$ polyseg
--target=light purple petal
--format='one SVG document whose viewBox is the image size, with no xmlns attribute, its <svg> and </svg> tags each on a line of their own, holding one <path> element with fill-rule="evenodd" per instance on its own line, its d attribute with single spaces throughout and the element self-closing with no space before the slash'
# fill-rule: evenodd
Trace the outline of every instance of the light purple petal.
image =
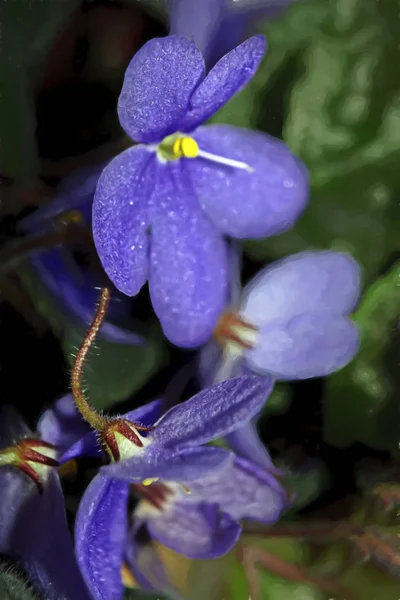
<svg viewBox="0 0 400 600">
<path fill-rule="evenodd" d="M 204 57 L 206 57 L 210 49 L 210 44 L 213 42 L 214 36 L 224 12 L 225 6 L 225 0 L 202 0 L 201 3 L 197 0 L 168 0 L 170 19 L 170 34 L 182 35 L 195 42 Z"/>
<path fill-rule="evenodd" d="M 148 143 L 159 142 L 166 136 L 179 130 L 179 125 L 187 111 L 192 93 L 204 76 L 204 61 L 200 52 L 193 42 L 182 36 L 169 36 L 164 38 L 154 38 L 147 42 L 133 57 L 126 71 L 123 85 L 118 104 L 118 114 L 121 125 L 129 136 L 135 141 Z"/>
<path fill-rule="evenodd" d="M 280 233 L 292 227 L 306 205 L 309 197 L 308 176 L 306 169 L 299 159 L 294 156 L 283 142 L 266 134 L 225 125 L 211 125 L 198 129 L 193 136 L 199 144 L 200 149 L 225 158 L 241 161 L 249 165 L 254 171 L 250 172 L 240 168 L 222 165 L 200 157 L 187 160 L 187 168 L 190 173 L 194 190 L 201 206 L 221 232 L 235 238 L 261 238 Z"/>
<path fill-rule="evenodd" d="M 12 557 L 22 565 L 30 578 L 48 600 L 58 600 L 62 598 L 69 600 L 90 600 L 74 558 L 72 542 L 69 534 L 65 512 L 63 495 L 56 470 L 50 471 L 47 480 L 43 481 L 43 493 L 40 495 L 35 484 L 28 476 L 12 466 L 2 466 L 0 470 L 0 487 L 1 491 L 0 514 L 0 554 Z M 33 435 L 12 408 L 1 412 L 0 423 L 0 447 L 4 448 L 24 437 Z"/>
<path fill-rule="evenodd" d="M 98 436 L 96 432 L 91 430 L 69 447 L 59 459 L 62 464 L 74 458 L 87 457 L 101 458 L 102 451 L 98 441 Z M 146 405 L 136 408 L 121 416 L 134 423 L 150 426 L 154 424 L 160 416 L 162 405 L 162 401 L 158 400 L 154 400 Z"/>
<path fill-rule="evenodd" d="M 141 146 L 135 146 L 118 155 L 104 170 L 99 179 L 93 204 L 93 235 L 97 251 L 106 273 L 120 291 L 129 296 L 136 295 L 147 279 L 148 263 L 148 242 L 147 231 L 149 224 L 148 204 L 154 187 L 156 168 L 155 155 Z"/>
<path fill-rule="evenodd" d="M 253 349 L 246 351 L 245 358 L 251 368 L 258 373 L 266 373 L 279 380 L 302 379 L 329 375 L 347 364 L 357 352 L 359 347 L 358 331 L 354 323 L 348 318 L 321 312 L 303 314 L 286 321 L 282 320 L 272 321 L 260 329 L 260 336 L 257 344 Z"/>
<path fill-rule="evenodd" d="M 266 377 L 240 377 L 225 381 L 199 393 L 187 401 L 172 408 L 160 419 L 152 433 L 152 439 L 156 442 L 171 447 L 196 446 L 226 435 L 234 430 L 239 426 L 243 425 L 260 411 L 273 387 L 273 379 Z"/>
<path fill-rule="evenodd" d="M 171 450 L 160 445 L 152 444 L 139 456 L 102 467 L 102 471 L 109 476 L 128 482 L 137 483 L 149 478 L 160 478 L 165 481 L 184 482 L 199 478 L 213 469 L 220 468 L 232 457 L 231 453 L 221 448 L 213 447 L 201 447 L 187 448 L 180 450 Z"/>
<path fill-rule="evenodd" d="M 218 505 L 205 503 L 192 505 L 185 503 L 176 502 L 170 509 L 156 517 L 148 520 L 149 531 L 152 536 L 164 545 L 193 559 L 210 559 L 224 555 L 234 546 L 240 535 L 241 531 L 241 526 L 234 522 L 230 516 L 219 509 Z"/>
<path fill-rule="evenodd" d="M 335 315 L 347 314 L 353 310 L 360 293 L 360 266 L 351 256 L 345 253 L 329 251 L 316 251 L 295 254 L 275 263 L 261 271 L 243 290 L 241 308 L 241 314 L 252 323 L 259 326 L 275 319 L 289 318 L 307 312 L 322 311 L 326 310 Z"/>
<path fill-rule="evenodd" d="M 100 473 L 92 481 L 86 490 L 79 507 L 76 518 L 75 527 L 75 545 L 77 558 L 82 574 L 94 600 L 121 600 L 123 592 L 121 569 L 128 530 L 127 506 L 129 486 L 123 482 L 110 479 Z"/>
<path fill-rule="evenodd" d="M 153 209 L 152 223 L 149 285 L 151 299 L 155 312 L 159 318 L 165 334 L 172 343 L 183 347 L 196 347 L 207 341 L 210 337 L 220 315 L 226 305 L 228 277 L 227 248 L 222 236 L 198 207 L 186 175 L 180 165 L 168 165 L 159 169 L 160 184 L 157 188 L 157 197 L 159 204 Z"/>
<path fill-rule="evenodd" d="M 39 419 L 37 426 L 37 430 L 41 438 L 46 441 L 57 446 L 59 452 L 63 453 L 90 431 L 89 425 L 83 420 L 74 403 L 72 394 L 68 394 L 55 402 L 54 407 L 46 410 Z"/>
<path fill-rule="evenodd" d="M 228 444 L 238 455 L 249 460 L 263 468 L 271 471 L 275 469 L 270 456 L 267 450 L 260 440 L 255 423 L 256 419 L 254 419 L 242 427 L 236 429 L 225 437 Z"/>
<path fill-rule="evenodd" d="M 255 73 L 266 50 L 266 40 L 261 34 L 250 38 L 221 58 L 194 92 L 190 99 L 189 109 L 180 126 L 181 131 L 192 131 L 207 120 L 236 93 L 245 86 Z"/>
<path fill-rule="evenodd" d="M 200 498 L 203 502 L 215 503 L 235 520 L 250 519 L 264 522 L 273 523 L 277 521 L 286 503 L 285 498 L 286 494 L 283 488 L 276 478 L 273 472 L 261 468 L 249 461 L 237 457 L 234 462 L 228 464 L 218 472 L 212 472 L 201 479 L 195 481 L 190 484 L 191 495 L 195 498 Z M 189 495 L 186 501 L 192 500 Z"/>
<path fill-rule="evenodd" d="M 140 587 L 148 590 L 165 591 L 170 587 L 165 569 L 145 525 L 143 521 L 135 518 L 131 532 L 128 536 L 125 554 L 127 563 L 135 579 Z"/>
</svg>

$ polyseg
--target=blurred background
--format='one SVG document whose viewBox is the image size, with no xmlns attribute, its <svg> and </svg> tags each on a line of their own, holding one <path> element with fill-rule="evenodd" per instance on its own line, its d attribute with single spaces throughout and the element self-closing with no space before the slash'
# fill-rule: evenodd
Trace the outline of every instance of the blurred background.
<svg viewBox="0 0 400 600">
<path fill-rule="evenodd" d="M 364 290 L 355 317 L 362 329 L 362 349 L 351 364 L 330 378 L 278 385 L 259 422 L 260 435 L 277 463 L 288 471 L 290 487 L 297 493 L 297 503 L 290 516 L 294 533 L 275 540 L 266 534 L 249 533 L 251 541 L 273 557 L 271 569 L 259 568 L 258 575 L 265 600 L 375 599 L 396 600 L 400 597 L 400 512 L 400 241 L 400 4 L 398 0 L 300 0 L 274 16 L 248 22 L 248 33 L 264 32 L 270 49 L 253 81 L 211 120 L 262 130 L 283 139 L 310 169 L 312 192 L 311 204 L 293 229 L 280 236 L 245 244 L 243 276 L 245 282 L 269 261 L 309 248 L 326 248 L 349 251 L 363 266 Z M 168 34 L 168 10 L 163 1 L 3 0 L 0 5 L 0 184 L 1 402 L 16 406 L 32 427 L 43 410 L 69 389 L 69 368 L 85 330 L 31 260 L 47 241 L 39 237 L 32 245 L 20 231 L 23 220 L 50 202 L 60 181 L 82 168 L 106 161 L 131 144 L 118 124 L 116 105 L 125 69 L 133 54 L 149 39 Z M 152 399 L 167 388 L 172 396 L 196 391 L 194 354 L 172 347 L 161 334 L 145 289 L 129 303 L 129 315 L 149 340 L 144 349 L 100 339 L 86 366 L 85 377 L 90 399 L 97 408 L 121 412 Z M 249 593 L 243 566 L 235 553 L 214 561 L 190 561 L 160 547 L 160 552 L 176 585 L 189 600 L 247 600 Z M 319 518 L 381 527 L 368 551 L 342 536 L 313 536 L 312 523 Z M 90 243 L 73 250 L 77 266 L 89 268 L 94 251 Z M 66 484 L 67 507 L 73 512 L 80 482 Z M 320 585 L 320 578 L 341 581 L 338 588 Z"/>
</svg>

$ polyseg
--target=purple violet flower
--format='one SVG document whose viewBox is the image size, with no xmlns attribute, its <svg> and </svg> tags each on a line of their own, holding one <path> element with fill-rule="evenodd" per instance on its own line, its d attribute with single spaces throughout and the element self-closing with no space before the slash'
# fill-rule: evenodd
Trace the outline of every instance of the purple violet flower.
<svg viewBox="0 0 400 600">
<path fill-rule="evenodd" d="M 129 484 L 144 485 L 159 479 L 163 484 L 173 483 L 186 484 L 207 476 L 214 470 L 228 465 L 233 455 L 223 448 L 203 445 L 230 432 L 256 415 L 264 403 L 272 387 L 272 379 L 256 377 L 242 377 L 224 382 L 200 393 L 185 402 L 174 407 L 159 419 L 160 404 L 157 400 L 117 418 L 110 418 L 106 430 L 101 433 L 91 431 L 75 442 L 57 460 L 64 462 L 79 456 L 100 456 L 101 447 L 105 449 L 112 462 L 102 467 L 85 492 L 77 515 L 75 535 L 77 558 L 86 583 L 95 599 L 119 598 L 122 587 L 120 572 L 128 532 L 127 507 Z M 64 440 L 51 420 L 41 417 L 41 435 L 55 443 Z M 58 416 L 52 412 L 53 419 Z"/>
<path fill-rule="evenodd" d="M 76 562 L 68 529 L 62 492 L 54 461 L 55 449 L 45 442 L 35 438 L 31 432 L 12 408 L 8 407 L 2 410 L 0 422 L 0 485 L 2 492 L 0 507 L 0 554 L 16 561 L 26 572 L 33 585 L 49 600 L 90 600 L 90 596 L 84 584 Z"/>
<path fill-rule="evenodd" d="M 91 237 L 91 218 L 93 198 L 99 176 L 106 163 L 81 169 L 66 177 L 59 185 L 54 199 L 23 220 L 20 228 L 33 236 L 49 234 L 59 229 L 74 225 L 77 233 L 75 242 L 69 241 L 65 245 L 39 250 L 31 254 L 30 261 L 41 280 L 54 297 L 60 307 L 67 317 L 75 319 L 77 323 L 86 327 L 91 322 L 97 304 L 99 287 L 107 283 L 108 279 L 102 271 L 100 264 L 93 270 L 79 264 L 75 259 L 73 250 L 89 250 L 96 256 Z M 112 343 L 133 344 L 143 343 L 143 338 L 136 333 L 123 328 L 107 320 L 103 325 L 100 335 Z M 123 319 L 129 312 L 129 300 L 122 294 L 114 293 L 108 316 L 113 320 Z"/>
<path fill-rule="evenodd" d="M 194 43 L 178 35 L 149 41 L 136 53 L 127 69 L 118 105 L 120 122 L 127 134 L 139 144 L 118 155 L 104 170 L 99 180 L 93 205 L 93 230 L 96 247 L 107 274 L 119 290 L 128 295 L 136 295 L 148 279 L 152 303 L 166 336 L 174 343 L 183 347 L 195 347 L 207 341 L 226 302 L 228 272 L 225 236 L 237 238 L 261 238 L 290 229 L 306 204 L 308 197 L 308 177 L 304 165 L 292 155 L 284 143 L 265 134 L 228 126 L 200 126 L 250 80 L 259 65 L 265 50 L 265 39 L 261 36 L 252 37 L 222 58 L 205 77 L 204 59 Z"/>
</svg>

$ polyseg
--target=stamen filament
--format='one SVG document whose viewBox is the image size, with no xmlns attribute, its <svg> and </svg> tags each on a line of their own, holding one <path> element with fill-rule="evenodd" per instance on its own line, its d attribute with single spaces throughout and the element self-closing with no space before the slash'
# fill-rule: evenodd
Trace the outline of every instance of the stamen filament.
<svg viewBox="0 0 400 600">
<path fill-rule="evenodd" d="M 241 161 L 236 160 L 223 157 L 207 152 L 203 150 L 199 149 L 198 154 L 199 157 L 234 168 L 245 170 L 248 172 L 252 172 L 255 170 L 246 163 Z"/>
<path fill-rule="evenodd" d="M 106 420 L 93 409 L 87 401 L 82 389 L 82 385 L 83 367 L 88 354 L 103 323 L 106 317 L 111 295 L 110 289 L 105 287 L 101 289 L 100 301 L 93 320 L 76 356 L 72 371 L 71 380 L 72 391 L 76 407 L 79 411 L 84 419 L 95 429 L 99 431 L 103 431 Z"/>
</svg>

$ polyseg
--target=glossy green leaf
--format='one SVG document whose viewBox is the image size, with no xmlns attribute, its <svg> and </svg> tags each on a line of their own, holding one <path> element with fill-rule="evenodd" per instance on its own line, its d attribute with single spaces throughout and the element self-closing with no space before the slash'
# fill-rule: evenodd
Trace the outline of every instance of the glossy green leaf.
<svg viewBox="0 0 400 600">
<path fill-rule="evenodd" d="M 4 564 L 0 564 L 0 596 L 1 600 L 39 600 L 39 597 L 27 581 L 25 577 L 15 568 Z"/>
<path fill-rule="evenodd" d="M 400 59 L 398 36 L 400 18 L 397 3 L 390 0 L 372 0 L 366 4 L 363 0 L 332 0 L 329 4 L 329 11 L 319 30 L 300 58 L 301 74 L 292 88 L 288 115 L 284 130 L 284 137 L 291 149 L 303 159 L 310 171 L 312 190 L 311 202 L 296 226 L 284 235 L 248 244 L 248 251 L 259 258 L 275 258 L 312 247 L 347 249 L 365 266 L 367 277 L 374 278 L 389 254 L 397 248 L 396 218 L 400 222 L 400 206 L 397 200 L 400 187 L 400 173 L 396 166 L 399 162 L 400 110 L 399 103 L 400 81 L 395 72 Z"/>
<path fill-rule="evenodd" d="M 328 379 L 324 407 L 324 430 L 326 441 L 342 448 L 358 441 L 380 450 L 389 450 L 398 456 L 399 450 L 400 428 L 399 377 L 398 366 L 400 355 L 399 319 L 400 311 L 400 263 L 393 268 L 368 289 L 362 302 L 355 314 L 355 318 L 360 327 L 361 335 L 361 348 L 355 359 L 345 368 Z"/>
</svg>

